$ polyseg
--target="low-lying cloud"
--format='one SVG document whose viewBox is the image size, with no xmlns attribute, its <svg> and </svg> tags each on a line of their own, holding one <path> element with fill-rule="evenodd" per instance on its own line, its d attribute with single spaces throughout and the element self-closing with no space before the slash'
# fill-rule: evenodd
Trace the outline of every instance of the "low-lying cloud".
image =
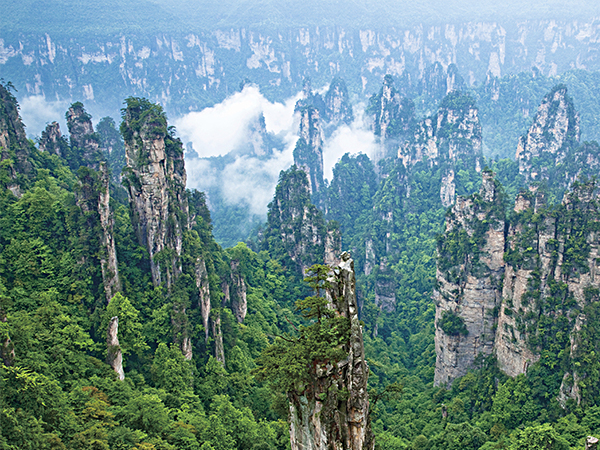
<svg viewBox="0 0 600 450">
<path fill-rule="evenodd" d="M 246 86 L 242 91 L 238 92 L 216 105 L 198 112 L 193 112 L 173 120 L 178 134 L 185 143 L 191 142 L 196 155 L 186 152 L 186 165 L 188 176 L 188 187 L 209 192 L 218 190 L 227 205 L 247 205 L 251 214 L 265 217 L 268 203 L 272 200 L 280 171 L 288 169 L 293 163 L 293 150 L 298 137 L 299 117 L 293 113 L 295 104 L 300 97 L 300 93 L 281 103 L 271 102 L 264 97 L 257 86 Z M 331 181 L 333 167 L 345 153 L 363 153 L 372 156 L 376 150 L 375 137 L 364 121 L 364 105 L 355 106 L 355 121 L 350 125 L 339 126 L 324 142 L 324 176 Z M 249 144 L 255 140 L 255 127 L 261 113 L 264 117 L 266 132 L 282 144 L 277 148 L 268 150 L 265 154 L 257 155 Z M 227 157 L 220 161 L 218 157 Z"/>
<path fill-rule="evenodd" d="M 56 121 L 60 124 L 60 129 L 63 134 L 68 134 L 65 117 L 65 113 L 68 108 L 70 103 L 67 101 L 47 101 L 43 95 L 36 95 L 21 98 L 19 101 L 21 118 L 26 127 L 26 132 L 29 137 L 39 137 L 47 124 Z"/>
</svg>

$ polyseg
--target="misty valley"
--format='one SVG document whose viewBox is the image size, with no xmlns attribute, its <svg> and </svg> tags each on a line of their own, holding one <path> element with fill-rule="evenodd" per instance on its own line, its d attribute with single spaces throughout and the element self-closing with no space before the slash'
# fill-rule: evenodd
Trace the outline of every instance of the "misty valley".
<svg viewBox="0 0 600 450">
<path fill-rule="evenodd" d="M 128 6 L 107 0 L 83 9 L 65 0 L 41 16 L 38 2 L 8 7 L 0 29 L 0 449 L 221 450 L 328 450 L 597 449 L 600 436 L 600 184 L 600 8 L 583 0 L 572 11 L 561 3 L 523 7 L 511 0 L 502 9 L 487 0 L 474 9 L 461 0 L 411 5 L 310 2 L 310 6 L 276 3 L 137 0 Z"/>
</svg>

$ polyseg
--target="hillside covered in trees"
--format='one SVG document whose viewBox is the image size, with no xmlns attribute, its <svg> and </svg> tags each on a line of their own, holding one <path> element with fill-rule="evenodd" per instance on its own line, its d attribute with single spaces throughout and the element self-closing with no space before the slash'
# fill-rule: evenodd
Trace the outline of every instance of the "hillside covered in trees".
<svg viewBox="0 0 600 450">
<path fill-rule="evenodd" d="M 10 82 L 0 87 L 0 449 L 286 449 L 290 448 L 399 449 L 583 449 L 588 435 L 600 435 L 598 279 L 598 174 L 600 146 L 581 139 L 586 125 L 564 83 L 550 87 L 538 97 L 529 127 L 514 143 L 512 158 L 492 159 L 484 155 L 485 115 L 483 92 L 447 87 L 431 98 L 409 95 L 388 75 L 365 109 L 379 144 L 377 155 L 347 153 L 336 164 L 329 184 L 323 177 L 323 141 L 331 130 L 352 119 L 352 107 L 343 82 L 337 78 L 324 95 L 309 90 L 295 106 L 300 122 L 293 167 L 281 172 L 265 222 L 244 241 L 223 249 L 215 240 L 205 194 L 188 188 L 183 145 L 161 106 L 144 98 L 127 97 L 118 128 L 113 119 L 103 118 L 95 129 L 83 103 L 72 103 L 65 115 L 68 139 L 57 122 L 49 123 L 37 142 L 27 139 Z"/>
</svg>

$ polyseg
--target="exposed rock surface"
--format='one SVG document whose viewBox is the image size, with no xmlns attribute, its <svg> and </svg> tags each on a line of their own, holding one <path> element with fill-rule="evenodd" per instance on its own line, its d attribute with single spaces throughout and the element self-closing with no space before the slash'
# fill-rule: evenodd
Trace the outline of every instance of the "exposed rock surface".
<svg viewBox="0 0 600 450">
<path fill-rule="evenodd" d="M 336 125 L 345 124 L 349 125 L 353 120 L 353 112 L 347 87 L 344 81 L 340 77 L 336 77 L 332 81 L 324 98 L 325 108 L 325 118 L 329 123 L 329 125 L 338 126 Z"/>
<path fill-rule="evenodd" d="M 489 355 L 493 352 L 495 321 L 494 312 L 501 301 L 501 293 L 499 289 L 504 273 L 503 257 L 505 244 L 503 198 L 498 184 L 490 173 L 484 172 L 482 186 L 479 193 L 467 198 L 459 197 L 447 220 L 444 239 L 438 248 L 439 258 L 437 277 L 437 287 L 434 292 L 436 307 L 435 343 L 437 356 L 434 381 L 436 385 L 449 384 L 456 378 L 465 374 L 479 354 Z M 474 241 L 479 248 L 468 248 Z"/>
<path fill-rule="evenodd" d="M 240 273 L 240 262 L 237 260 L 231 260 L 230 267 L 231 270 L 229 280 L 223 283 L 223 290 L 224 294 L 223 305 L 228 305 L 239 323 L 242 323 L 247 313 L 247 288 L 244 280 Z"/>
<path fill-rule="evenodd" d="M 322 213 L 311 203 L 308 180 L 305 172 L 294 166 L 287 171 L 281 173 L 273 201 L 269 205 L 267 228 L 262 242 L 265 249 L 283 259 L 285 265 L 294 265 L 303 273 L 310 266 L 324 261 L 327 229 Z"/>
<path fill-rule="evenodd" d="M 435 115 L 422 121 L 415 128 L 411 138 L 398 149 L 398 158 L 408 167 L 424 160 L 430 165 L 438 165 L 444 162 L 455 163 L 459 160 L 464 161 L 472 161 L 480 167 L 482 154 L 482 133 L 477 108 L 474 101 L 470 96 L 457 91 L 453 91 L 445 97 Z"/>
<path fill-rule="evenodd" d="M 336 365 L 317 365 L 313 380 L 302 393 L 289 393 L 290 407 L 290 441 L 292 450 L 323 449 L 372 450 L 375 446 L 369 420 L 369 402 L 367 390 L 368 368 L 365 360 L 363 340 L 356 299 L 353 261 L 348 253 L 343 253 L 340 257 L 341 263 L 331 270 L 329 280 L 331 287 L 327 291 L 329 306 L 336 315 L 349 319 L 351 328 L 350 337 L 344 348 L 348 353 L 347 358 Z M 339 395 L 340 391 L 348 395 Z"/>
<path fill-rule="evenodd" d="M 124 171 L 136 230 L 140 243 L 147 248 L 149 252 L 153 283 L 156 287 L 164 281 L 169 288 L 181 272 L 181 258 L 183 233 L 187 226 L 188 206 L 185 190 L 186 175 L 181 141 L 168 133 L 166 117 L 160 107 L 142 99 L 132 99 L 123 114 L 122 132 L 125 140 L 127 167 Z"/>
<path fill-rule="evenodd" d="M 119 274 L 115 240 L 114 237 L 114 220 L 112 212 L 110 208 L 110 191 L 109 187 L 110 179 L 107 163 L 103 162 L 99 166 L 101 186 L 99 190 L 98 203 L 98 210 L 102 232 L 101 243 L 101 267 L 105 294 L 108 302 L 118 292 L 122 290 Z"/>
<path fill-rule="evenodd" d="M 70 150 L 69 154 L 65 156 L 70 167 L 75 171 L 81 166 L 85 165 L 95 170 L 99 170 L 99 163 L 105 159 L 100 149 L 99 142 L 99 137 L 94 131 L 90 116 L 85 110 L 82 102 L 76 102 L 70 106 L 66 114 L 66 118 L 70 136 Z"/>
<path fill-rule="evenodd" d="M 312 106 L 309 106 L 299 109 L 300 119 L 299 138 L 293 153 L 295 165 L 306 173 L 308 177 L 310 193 L 314 195 L 321 191 L 323 187 L 323 135 L 320 124 L 320 117 L 318 109 Z"/>
<path fill-rule="evenodd" d="M 120 380 L 124 380 L 124 375 L 122 353 L 118 338 L 118 317 L 112 317 L 109 323 L 107 331 L 107 345 L 108 351 L 107 362 L 114 370 Z"/>
<path fill-rule="evenodd" d="M 0 82 L 0 161 L 10 160 L 10 163 L 3 165 L 3 170 L 7 171 L 9 180 L 6 187 L 17 196 L 21 196 L 21 184 L 25 181 L 17 179 L 19 174 L 26 179 L 33 174 L 34 169 L 30 159 L 31 147 L 26 137 L 24 126 L 21 120 L 16 99 L 10 91 L 10 85 L 4 85 Z"/>
<path fill-rule="evenodd" d="M 394 86 L 394 78 L 390 75 L 385 75 L 382 87 L 379 93 L 370 98 L 367 112 L 371 114 L 373 121 L 373 130 L 375 135 L 379 137 L 381 146 L 378 154 L 373 156 L 375 161 L 388 156 L 392 156 L 397 148 L 408 136 L 414 124 L 414 103 L 400 94 Z"/>
<path fill-rule="evenodd" d="M 83 104 L 77 102 L 70 107 L 66 115 L 70 132 L 70 144 L 65 146 L 57 123 L 49 124 L 42 136 L 40 147 L 66 158 L 72 170 L 76 171 L 83 165 L 91 170 L 80 172 L 81 191 L 78 197 L 78 203 L 85 212 L 92 212 L 99 222 L 100 228 L 98 237 L 100 250 L 99 255 L 105 294 L 108 303 L 121 288 L 116 250 L 113 231 L 114 223 L 113 215 L 110 206 L 110 176 L 108 166 L 98 144 L 98 136 L 94 131 L 90 116 L 85 110 Z M 98 223 L 90 219 L 89 226 L 93 227 Z"/>
<path fill-rule="evenodd" d="M 597 231 L 600 220 L 599 194 L 595 182 L 577 183 L 567 192 L 561 205 L 548 208 L 544 193 L 535 186 L 516 197 L 514 212 L 507 221 L 502 214 L 502 200 L 489 173 L 485 173 L 480 195 L 469 198 L 459 197 L 447 221 L 445 234 L 440 242 L 437 277 L 438 287 L 433 294 L 436 304 L 436 384 L 451 383 L 472 367 L 478 355 L 495 355 L 499 368 L 510 377 L 525 373 L 530 366 L 539 360 L 545 348 L 550 345 L 568 350 L 563 356 L 564 377 L 557 393 L 559 403 L 564 406 L 571 400 L 578 404 L 592 395 L 589 386 L 596 383 L 593 369 L 587 366 L 585 355 L 591 352 L 590 343 L 595 341 L 595 329 L 589 325 L 588 313 L 594 316 L 600 290 L 600 236 Z"/>
<path fill-rule="evenodd" d="M 46 128 L 42 133 L 39 142 L 39 149 L 46 152 L 57 155 L 64 158 L 68 155 L 69 152 L 67 140 L 62 136 L 58 122 L 52 122 L 46 126 Z"/>
<path fill-rule="evenodd" d="M 515 158 L 519 161 L 519 172 L 525 176 L 526 181 L 537 180 L 548 177 L 548 162 L 552 168 L 557 164 L 563 162 L 571 149 L 579 144 L 580 134 L 579 116 L 575 111 L 572 100 L 567 93 L 567 88 L 563 85 L 559 85 L 545 96 L 526 135 L 520 138 Z M 537 157 L 541 162 L 532 161 Z"/>
</svg>

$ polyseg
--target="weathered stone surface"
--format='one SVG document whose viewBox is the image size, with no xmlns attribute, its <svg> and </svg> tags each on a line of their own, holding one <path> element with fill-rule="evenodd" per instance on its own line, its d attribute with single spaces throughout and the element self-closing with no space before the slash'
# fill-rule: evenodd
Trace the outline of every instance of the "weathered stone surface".
<svg viewBox="0 0 600 450">
<path fill-rule="evenodd" d="M 340 124 L 350 124 L 353 120 L 353 113 L 348 91 L 346 84 L 341 78 L 337 77 L 332 80 L 332 81 L 324 98 L 326 119 L 329 123 L 329 125 L 334 127 Z"/>
<path fill-rule="evenodd" d="M 48 153 L 57 155 L 64 158 L 68 152 L 68 144 L 65 138 L 62 136 L 58 122 L 52 122 L 46 126 L 46 129 L 42 133 L 39 142 L 39 149 Z"/>
<path fill-rule="evenodd" d="M 242 323 L 247 313 L 247 290 L 245 282 L 239 270 L 239 260 L 232 260 L 230 264 L 231 273 L 229 281 L 223 283 L 224 298 L 223 303 L 225 305 L 229 305 L 234 315 L 239 323 Z"/>
<path fill-rule="evenodd" d="M 117 375 L 119 380 L 124 380 L 124 375 L 122 353 L 118 338 L 118 317 L 116 316 L 110 319 L 107 331 L 107 350 L 108 348 L 107 362 L 113 369 Z"/>
<path fill-rule="evenodd" d="M 435 344 L 437 356 L 434 381 L 436 385 L 451 384 L 454 379 L 465 374 L 472 365 L 479 354 L 490 355 L 493 351 L 495 322 L 494 311 L 501 302 L 501 294 L 498 288 L 504 275 L 504 217 L 489 217 L 498 213 L 494 208 L 500 200 L 497 182 L 490 173 L 484 173 L 480 193 L 470 198 L 459 197 L 456 202 L 447 221 L 445 235 L 457 239 L 466 239 L 474 237 L 482 242 L 478 258 L 471 254 L 462 255 L 455 265 L 448 263 L 441 265 L 448 269 L 443 272 L 438 264 L 437 279 L 438 285 L 433 295 L 436 306 L 436 317 Z M 467 334 L 447 335 L 440 325 L 444 312 L 458 316 L 466 325 Z M 443 248 L 439 248 L 440 259 L 448 258 L 452 260 L 457 256 L 449 254 Z M 481 236 L 474 236 L 477 231 L 475 227 L 486 230 Z"/>
<path fill-rule="evenodd" d="M 315 194 L 322 190 L 323 184 L 323 135 L 320 123 L 320 115 L 318 109 L 312 106 L 307 106 L 299 110 L 300 116 L 299 138 L 294 149 L 294 164 L 308 175 L 310 194 Z"/>
<path fill-rule="evenodd" d="M 140 243 L 149 251 L 153 284 L 157 286 L 164 282 L 169 288 L 181 272 L 181 257 L 183 233 L 187 226 L 186 222 L 189 214 L 185 190 L 186 175 L 181 141 L 167 133 L 166 118 L 159 106 L 148 103 L 126 107 L 123 119 L 127 163 L 126 180 L 136 230 Z"/>
<path fill-rule="evenodd" d="M 365 361 L 363 340 L 356 299 L 353 261 L 345 251 L 340 257 L 340 264 L 332 269 L 328 281 L 332 284 L 326 295 L 329 301 L 329 306 L 337 315 L 350 319 L 351 329 L 349 341 L 344 347 L 348 352 L 348 357 L 334 366 L 332 364 L 320 365 L 316 368 L 315 377 L 302 393 L 288 393 L 290 404 L 290 441 L 292 450 L 327 450 L 332 449 L 371 450 L 375 447 L 369 420 L 369 402 L 367 389 L 368 369 Z M 337 394 L 341 391 L 349 393 L 346 398 Z"/>
<path fill-rule="evenodd" d="M 559 85 L 550 92 L 543 100 L 526 135 L 521 137 L 518 144 L 516 155 L 519 165 L 519 172 L 525 176 L 526 181 L 537 180 L 547 177 L 544 167 L 533 164 L 533 157 L 551 158 L 555 165 L 563 161 L 572 147 L 578 145 L 580 137 L 579 115 L 575 112 L 572 100 L 567 94 L 567 88 L 563 85 Z"/>
<path fill-rule="evenodd" d="M 214 340 L 215 349 L 215 359 L 225 366 L 226 361 L 225 360 L 223 337 L 221 326 L 221 318 L 219 310 L 213 310 L 211 323 L 212 327 L 212 332 Z"/>
<path fill-rule="evenodd" d="M 208 343 L 209 333 L 210 329 L 209 324 L 211 310 L 210 293 L 210 289 L 208 277 L 208 273 L 205 262 L 202 258 L 197 258 L 195 266 L 195 281 L 199 296 L 199 303 L 205 335 L 205 342 Z"/>
<path fill-rule="evenodd" d="M 598 445 L 599 439 L 595 437 L 591 436 L 588 436 L 586 439 L 586 444 L 585 449 L 588 450 L 596 450 L 598 449 Z"/>
<path fill-rule="evenodd" d="M 67 124 L 70 136 L 70 151 L 66 158 L 71 169 L 75 170 L 84 165 L 99 171 L 99 163 L 105 159 L 100 149 L 99 142 L 99 137 L 94 131 L 90 116 L 85 110 L 82 102 L 76 102 L 70 106 L 66 114 Z"/>
<path fill-rule="evenodd" d="M 26 136 L 24 126 L 21 120 L 16 99 L 9 91 L 10 87 L 0 83 L 0 161 L 11 160 L 9 165 L 4 166 L 4 170 L 7 170 L 10 180 L 6 187 L 16 196 L 20 197 L 22 193 L 22 188 L 17 180 L 17 174 L 22 174 L 27 177 L 33 174 L 34 170 L 33 165 L 30 160 L 30 146 Z"/>
<path fill-rule="evenodd" d="M 444 207 L 448 207 L 454 204 L 456 187 L 454 181 L 455 174 L 453 169 L 450 169 L 447 173 L 442 179 L 442 183 L 440 191 L 440 196 L 441 202 Z"/>
<path fill-rule="evenodd" d="M 109 186 L 110 182 L 110 178 L 107 164 L 103 162 L 100 165 L 100 173 L 101 186 L 98 197 L 98 211 L 102 230 L 101 243 L 101 258 L 100 260 L 105 294 L 108 302 L 118 292 L 122 290 L 119 274 L 117 256 L 113 230 L 114 226 L 114 219 L 110 207 L 110 191 Z"/>
<path fill-rule="evenodd" d="M 323 263 L 325 255 L 325 244 L 327 233 L 327 228 L 322 213 L 311 203 L 308 180 L 304 171 L 294 166 L 287 171 L 281 172 L 279 181 L 273 201 L 269 205 L 268 222 L 263 241 L 265 247 L 268 251 L 276 240 L 279 247 L 280 243 L 290 260 L 304 273 L 307 268 L 316 263 Z"/>
<path fill-rule="evenodd" d="M 482 132 L 478 114 L 478 110 L 472 98 L 459 92 L 452 92 L 443 100 L 437 113 L 432 117 L 419 122 L 414 129 L 412 136 L 398 148 L 397 156 L 407 168 L 421 161 L 426 161 L 431 166 L 438 165 L 444 162 L 455 163 L 459 160 L 466 161 L 472 160 L 480 171 L 482 152 Z"/>
</svg>

